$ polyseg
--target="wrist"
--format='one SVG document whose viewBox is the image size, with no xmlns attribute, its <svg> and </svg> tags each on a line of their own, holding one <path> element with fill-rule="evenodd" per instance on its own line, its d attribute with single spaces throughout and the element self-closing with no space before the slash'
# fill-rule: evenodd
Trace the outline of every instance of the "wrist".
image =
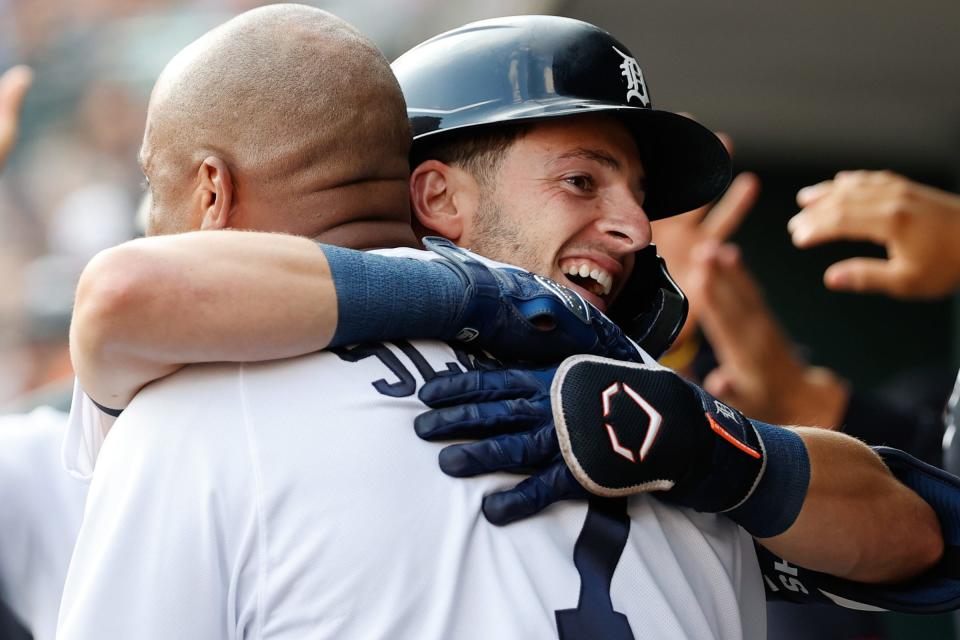
<svg viewBox="0 0 960 640">
<path fill-rule="evenodd" d="M 806 497 L 810 476 L 809 456 L 803 441 L 793 430 L 756 421 L 752 421 L 764 449 L 764 467 L 752 492 L 738 505 L 725 514 L 754 536 L 760 538 L 769 538 L 783 533 L 796 521 Z"/>
<path fill-rule="evenodd" d="M 338 314 L 336 331 L 330 343 L 331 347 L 367 341 L 381 341 L 405 338 L 412 339 L 447 338 L 456 325 L 462 311 L 466 285 L 457 274 L 442 262 L 393 257 L 341 248 L 330 245 L 320 245 L 327 259 L 336 293 Z"/>
<path fill-rule="evenodd" d="M 689 384 L 698 396 L 710 428 L 716 437 L 707 472 L 699 476 L 694 486 L 682 488 L 678 502 L 699 511 L 723 513 L 756 537 L 772 537 L 786 531 L 796 519 L 805 498 L 809 481 L 809 457 L 802 439 L 792 430 L 749 419 L 740 412 L 720 402 L 695 385 Z"/>
</svg>

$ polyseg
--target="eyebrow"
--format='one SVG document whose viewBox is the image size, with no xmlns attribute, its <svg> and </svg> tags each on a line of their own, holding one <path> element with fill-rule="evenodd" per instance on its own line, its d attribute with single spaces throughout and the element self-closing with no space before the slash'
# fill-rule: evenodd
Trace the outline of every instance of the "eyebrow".
<svg viewBox="0 0 960 640">
<path fill-rule="evenodd" d="M 605 151 L 595 149 L 577 148 L 560 155 L 557 160 L 576 158 L 590 160 L 619 171 L 621 168 L 621 164 L 617 159 Z"/>
<path fill-rule="evenodd" d="M 613 156 L 602 150 L 584 148 L 580 147 L 562 154 L 558 157 L 556 161 L 573 158 L 578 158 L 593 161 L 619 172 L 622 168 L 620 162 Z M 646 189 L 646 175 L 644 174 L 638 178 L 638 185 L 640 189 Z"/>
</svg>

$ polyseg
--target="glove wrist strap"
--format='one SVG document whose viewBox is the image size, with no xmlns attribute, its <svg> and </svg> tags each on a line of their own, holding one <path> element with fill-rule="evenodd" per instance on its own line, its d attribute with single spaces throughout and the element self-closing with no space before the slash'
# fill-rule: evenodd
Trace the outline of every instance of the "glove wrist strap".
<svg viewBox="0 0 960 640">
<path fill-rule="evenodd" d="M 699 511 L 722 512 L 756 537 L 772 537 L 786 531 L 796 519 L 805 498 L 809 481 L 809 458 L 802 440 L 794 431 L 747 418 L 741 413 L 729 407 L 695 385 L 690 385 L 698 394 L 710 427 L 720 439 L 715 446 L 711 471 L 701 482 L 690 505 Z M 703 508 L 695 503 L 705 499 L 712 503 Z"/>
<path fill-rule="evenodd" d="M 756 421 L 752 421 L 765 450 L 765 466 L 752 492 L 738 505 L 725 513 L 754 536 L 760 538 L 773 537 L 786 531 L 796 520 L 807 494 L 810 476 L 810 466 L 808 453 L 802 439 L 792 430 Z"/>
<path fill-rule="evenodd" d="M 334 347 L 366 341 L 427 338 L 447 339 L 456 333 L 464 302 L 467 283 L 451 268 L 441 262 L 391 257 L 326 245 L 319 245 L 327 258 L 337 295 L 338 323 L 330 346 Z"/>
</svg>

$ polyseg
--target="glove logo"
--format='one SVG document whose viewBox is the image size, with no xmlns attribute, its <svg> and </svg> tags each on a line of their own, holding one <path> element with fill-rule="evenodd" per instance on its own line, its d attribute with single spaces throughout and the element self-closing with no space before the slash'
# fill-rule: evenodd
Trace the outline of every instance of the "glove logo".
<svg viewBox="0 0 960 640">
<path fill-rule="evenodd" d="M 649 424 L 648 429 L 638 453 L 640 462 L 645 458 L 657 436 L 662 422 L 662 415 L 631 387 L 625 383 L 618 382 L 611 385 L 601 393 L 601 397 L 603 408 L 603 418 L 610 417 L 612 399 L 622 391 L 649 417 Z M 611 424 L 605 421 L 604 425 L 607 431 L 613 451 L 631 462 L 637 462 L 636 457 L 631 449 L 622 445 L 615 429 Z"/>
<path fill-rule="evenodd" d="M 714 400 L 715 407 L 718 413 L 726 418 L 734 421 L 739 424 L 740 422 L 739 417 L 735 411 L 726 405 L 720 402 L 721 401 Z"/>
</svg>

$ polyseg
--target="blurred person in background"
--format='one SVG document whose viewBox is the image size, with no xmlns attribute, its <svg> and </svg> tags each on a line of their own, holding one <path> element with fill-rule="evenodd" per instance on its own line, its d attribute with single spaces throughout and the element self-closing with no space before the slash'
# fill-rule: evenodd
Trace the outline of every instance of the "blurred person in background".
<svg viewBox="0 0 960 640">
<path fill-rule="evenodd" d="M 664 357 L 664 363 L 694 380 L 702 381 L 706 390 L 750 416 L 776 424 L 791 423 L 819 426 L 848 433 L 873 445 L 885 445 L 902 449 L 932 464 L 941 465 L 940 443 L 942 436 L 939 398 L 927 410 L 910 400 L 905 405 L 886 391 L 881 395 L 860 391 L 831 369 L 808 364 L 766 304 L 759 286 L 747 269 L 736 246 L 728 241 L 757 200 L 760 185 L 756 175 L 745 173 L 737 177 L 726 194 L 713 206 L 654 223 L 654 237 L 660 253 L 665 257 L 675 278 L 690 298 L 690 315 L 675 347 Z M 835 265 L 827 275 L 829 285 L 831 274 L 847 265 Z"/>
<path fill-rule="evenodd" d="M 69 561 L 81 520 L 87 487 L 64 474 L 60 461 L 60 449 L 69 409 L 73 375 L 67 340 L 76 280 L 88 257 L 117 238 L 126 240 L 128 232 L 118 236 L 111 225 L 99 226 L 96 220 L 77 220 L 87 233 L 77 235 L 76 242 L 51 243 L 59 252 L 41 256 L 5 274 L 4 292 L 17 292 L 4 315 L 3 334 L 17 333 L 15 349 L 3 355 L 2 369 L 7 372 L 7 391 L 0 402 L 0 502 L 3 506 L 0 539 L 0 640 L 15 640 L 31 636 L 36 640 L 54 638 L 59 604 Z M 27 67 L 15 67 L 0 76 L 0 167 L 11 153 L 18 131 L 20 107 L 31 82 L 32 73 Z"/>
<path fill-rule="evenodd" d="M 667 259 L 672 273 L 690 297 L 690 314 L 677 345 L 663 360 L 722 399 L 740 408 L 748 415 L 773 422 L 812 424 L 847 433 L 872 444 L 898 447 L 941 467 L 942 409 L 950 383 L 917 371 L 895 376 L 883 389 L 873 392 L 862 391 L 830 369 L 808 364 L 765 302 L 759 286 L 742 261 L 738 248 L 728 241 L 757 200 L 760 184 L 756 176 L 744 173 L 736 178 L 727 193 L 713 206 L 652 224 L 659 252 Z M 797 246 L 803 248 L 832 239 L 868 240 L 887 245 L 889 260 L 855 259 L 832 266 L 825 275 L 826 286 L 835 290 L 883 292 L 908 297 L 945 295 L 960 282 L 960 252 L 950 247 L 960 236 L 960 198 L 889 174 L 841 173 L 836 180 L 802 190 L 797 201 L 806 208 L 789 223 Z M 771 603 L 768 615 L 771 638 L 886 638 L 883 621 L 876 615 L 818 606 L 814 616 L 807 607 L 797 608 L 785 603 Z M 960 463 L 948 468 L 956 474 Z"/>
<path fill-rule="evenodd" d="M 860 171 L 839 172 L 835 178 L 803 189 L 798 193 L 797 200 L 802 209 L 787 224 L 794 246 L 805 249 L 826 243 L 847 240 L 863 240 L 885 247 L 885 258 L 853 257 L 834 263 L 824 273 L 824 286 L 835 291 L 881 294 L 900 299 L 933 299 L 948 296 L 960 288 L 960 196 L 927 186 L 890 172 Z M 956 474 L 960 471 L 960 442 L 955 443 L 956 402 L 960 392 L 959 378 L 946 413 L 946 430 L 943 435 L 944 468 Z"/>
<path fill-rule="evenodd" d="M 805 249 L 831 242 L 849 240 L 867 241 L 885 247 L 886 258 L 855 257 L 839 261 L 828 267 L 823 276 L 825 286 L 830 290 L 866 294 L 880 294 L 904 300 L 928 300 L 952 295 L 960 286 L 960 196 L 927 186 L 887 171 L 843 171 L 834 178 L 803 189 L 797 194 L 797 202 L 803 208 L 787 224 L 794 246 Z M 893 420 L 901 422 L 904 429 L 916 428 L 918 438 L 930 439 L 937 431 L 929 426 L 935 421 L 930 415 L 943 407 L 945 394 L 938 383 L 933 389 L 917 386 L 913 389 L 914 425 L 909 422 L 910 396 L 900 400 L 901 413 L 894 415 Z M 959 374 L 943 413 L 942 466 L 951 473 L 960 474 L 960 440 L 956 436 L 960 398 L 960 378 Z M 874 416 L 882 424 L 884 416 L 875 410 L 884 408 L 882 401 L 875 409 Z M 797 621 L 803 611 L 783 612 Z"/>
</svg>

